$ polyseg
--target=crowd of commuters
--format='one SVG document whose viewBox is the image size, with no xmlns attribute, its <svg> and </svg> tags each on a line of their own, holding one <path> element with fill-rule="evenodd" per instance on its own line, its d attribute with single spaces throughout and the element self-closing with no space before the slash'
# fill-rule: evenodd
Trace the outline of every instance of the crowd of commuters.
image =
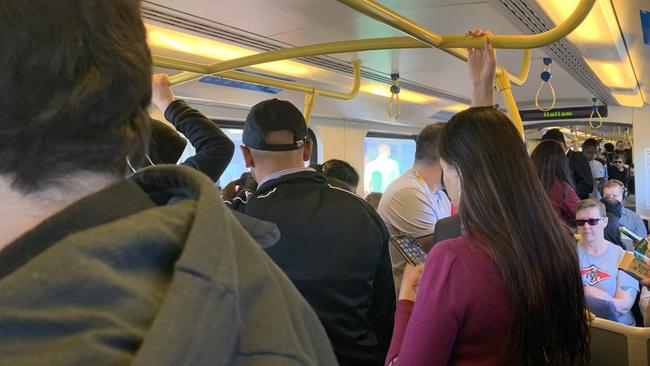
<svg viewBox="0 0 650 366">
<path fill-rule="evenodd" d="M 530 158 L 515 126 L 494 105 L 495 52 L 487 40 L 483 47 L 468 50 L 473 107 L 452 117 L 448 123 L 428 125 L 418 134 L 413 166 L 401 176 L 379 181 L 383 196 L 358 197 L 359 174 L 349 163 L 336 159 L 305 168 L 313 149 L 302 113 L 290 102 L 272 99 L 254 105 L 245 120 L 240 151 L 250 172 L 218 191 L 214 186 L 233 156 L 234 145 L 212 121 L 173 96 L 166 75 L 151 76 L 152 63 L 138 1 L 6 0 L 0 8 L 0 108 L 0 197 L 0 233 L 0 365 L 98 365 L 121 364 L 162 365 L 422 365 L 426 364 L 483 365 L 529 364 L 586 365 L 589 359 L 588 309 L 604 304 L 612 319 L 635 325 L 631 310 L 640 288 L 637 281 L 617 268 L 623 250 L 606 239 L 609 217 L 643 236 L 648 236 L 638 215 L 623 206 L 625 183 L 609 180 L 603 190 L 605 204 L 589 199 L 601 182 L 590 157 L 567 149 L 562 133 L 551 129 Z M 410 233 L 428 253 L 426 264 L 412 267 L 389 244 L 389 236 Z M 196 155 L 175 166 L 186 143 L 176 132 L 182 132 L 196 149 Z M 153 102 L 171 124 L 148 119 L 147 107 Z M 578 245 L 566 227 L 576 225 L 581 238 Z M 490 37 L 488 31 L 468 31 L 470 37 Z M 612 161 L 619 172 L 619 162 L 626 158 L 615 151 Z M 650 294 L 643 288 L 641 307 L 646 308 Z"/>
</svg>

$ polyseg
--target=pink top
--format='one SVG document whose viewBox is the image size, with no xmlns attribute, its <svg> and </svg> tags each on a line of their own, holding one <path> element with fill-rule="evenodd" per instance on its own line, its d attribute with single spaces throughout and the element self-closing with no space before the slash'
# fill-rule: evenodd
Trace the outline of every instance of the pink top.
<svg viewBox="0 0 650 366">
<path fill-rule="evenodd" d="M 479 244 L 467 236 L 444 241 L 435 245 L 429 254 L 422 277 L 416 303 L 404 299 L 398 302 L 393 336 L 386 362 L 387 366 L 396 356 L 398 366 L 415 365 L 505 365 L 509 362 L 503 357 L 506 339 L 510 331 L 511 319 L 511 307 L 503 278 L 499 270 L 487 254 L 479 248 Z"/>
<path fill-rule="evenodd" d="M 567 182 L 561 182 L 558 178 L 554 182 L 548 195 L 553 207 L 563 220 L 566 223 L 572 226 L 575 226 L 576 207 L 580 200 L 575 191 Z"/>
</svg>

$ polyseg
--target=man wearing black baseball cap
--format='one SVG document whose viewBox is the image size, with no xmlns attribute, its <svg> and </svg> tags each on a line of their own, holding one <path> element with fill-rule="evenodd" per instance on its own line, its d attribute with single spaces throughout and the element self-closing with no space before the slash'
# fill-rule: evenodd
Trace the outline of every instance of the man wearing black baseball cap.
<svg viewBox="0 0 650 366">
<path fill-rule="evenodd" d="M 323 175 L 304 165 L 311 155 L 312 143 L 307 136 L 307 127 L 301 112 L 289 102 L 275 99 L 261 102 L 253 107 L 246 119 L 241 149 L 247 166 L 259 184 L 255 194 L 233 202 L 233 208 L 253 217 L 273 222 L 280 228 L 281 240 L 265 251 L 286 273 L 314 309 L 325 327 L 340 365 L 383 365 L 392 332 L 395 297 L 388 246 L 389 235 L 384 223 L 373 208 L 358 196 L 341 189 L 330 186 Z"/>
</svg>

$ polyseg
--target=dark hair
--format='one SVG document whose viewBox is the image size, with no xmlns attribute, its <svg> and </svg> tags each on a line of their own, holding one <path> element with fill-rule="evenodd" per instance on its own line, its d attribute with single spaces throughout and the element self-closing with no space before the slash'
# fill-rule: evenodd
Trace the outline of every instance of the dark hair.
<svg viewBox="0 0 650 366">
<path fill-rule="evenodd" d="M 126 155 L 135 163 L 144 156 L 149 136 L 146 109 L 150 102 L 152 62 L 140 13 L 140 2 L 133 0 L 62 0 L 58 1 L 38 0 L 5 0 L 0 7 L 0 109 L 0 174 L 9 176 L 15 189 L 28 193 L 65 183 L 65 177 L 80 170 L 123 176 L 126 171 Z"/>
<path fill-rule="evenodd" d="M 576 245 L 553 208 L 536 174 L 521 136 L 511 121 L 499 111 L 491 107 L 469 108 L 453 116 L 443 128 L 440 138 L 440 157 L 459 171 L 463 196 L 459 206 L 459 214 L 468 234 L 488 253 L 502 273 L 509 295 L 513 315 L 507 349 L 511 357 L 509 364 L 526 365 L 587 365 L 589 358 L 589 332 Z"/>
<path fill-rule="evenodd" d="M 625 164 L 626 160 L 626 156 L 625 153 L 620 152 L 613 154 L 612 160 L 619 158 L 621 158 Z"/>
<path fill-rule="evenodd" d="M 613 152 L 615 149 L 615 148 L 614 144 L 607 142 L 609 143 L 605 143 L 604 146 L 605 151 L 609 152 Z"/>
<path fill-rule="evenodd" d="M 322 164 L 315 163 L 311 163 L 308 167 L 313 169 L 320 173 L 322 173 Z"/>
<path fill-rule="evenodd" d="M 550 129 L 542 136 L 542 140 L 552 140 L 557 142 L 561 144 L 565 144 L 565 138 L 563 133 L 558 129 Z"/>
<path fill-rule="evenodd" d="M 585 140 L 582 145 L 584 149 L 584 147 L 594 147 L 598 148 L 599 144 L 599 143 L 596 139 L 592 138 L 589 138 Z"/>
<path fill-rule="evenodd" d="M 610 213 L 618 217 L 619 219 L 622 215 L 622 211 L 623 207 L 622 203 L 612 198 L 604 197 L 600 199 L 603 204 L 604 204 L 606 213 Z"/>
<path fill-rule="evenodd" d="M 382 193 L 378 192 L 372 192 L 367 195 L 365 199 L 370 205 L 376 209 L 377 209 L 383 195 Z"/>
<path fill-rule="evenodd" d="M 552 140 L 547 140 L 541 142 L 534 150 L 531 155 L 532 162 L 546 192 L 550 192 L 556 179 L 560 179 L 560 182 L 572 184 L 568 159 L 564 153 L 563 148 L 556 142 Z"/>
<path fill-rule="evenodd" d="M 627 250 L 621 238 L 620 229 L 620 218 L 610 212 L 606 212 L 606 216 L 608 220 L 607 224 L 604 229 L 604 239 L 620 247 L 625 250 Z"/>
<path fill-rule="evenodd" d="M 355 169 L 348 163 L 342 160 L 335 159 L 331 159 L 321 164 L 321 172 L 328 177 L 334 178 L 347 184 L 350 188 L 358 186 L 359 180 L 359 175 Z"/>
<path fill-rule="evenodd" d="M 444 123 L 436 123 L 428 125 L 421 130 L 416 139 L 416 144 L 415 161 L 422 162 L 426 164 L 430 164 L 437 163 L 439 160 L 438 146 L 440 133 L 443 127 Z"/>
<path fill-rule="evenodd" d="M 625 250 L 626 249 L 622 241 L 619 229 L 621 225 L 620 224 L 620 218 L 622 215 L 622 211 L 623 205 L 618 201 L 612 198 L 603 197 L 601 200 L 602 204 L 605 206 L 606 214 L 605 214 L 608 219 L 608 223 L 604 229 L 604 238 L 614 244 L 619 246 Z"/>
</svg>

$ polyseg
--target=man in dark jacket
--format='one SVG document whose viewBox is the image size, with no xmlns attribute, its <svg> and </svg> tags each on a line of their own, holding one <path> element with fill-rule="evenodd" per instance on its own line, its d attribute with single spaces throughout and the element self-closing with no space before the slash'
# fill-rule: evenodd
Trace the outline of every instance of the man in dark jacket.
<svg viewBox="0 0 650 366">
<path fill-rule="evenodd" d="M 580 199 L 587 199 L 593 190 L 593 178 L 590 167 L 588 162 L 582 153 L 573 151 L 567 147 L 564 136 L 559 129 L 550 129 L 542 136 L 542 140 L 552 140 L 558 142 L 563 148 L 568 158 L 576 193 Z"/>
<path fill-rule="evenodd" d="M 135 164 L 145 155 L 149 137 L 147 109 L 150 104 L 152 63 L 138 1 L 126 0 L 3 0 L 0 9 L 0 91 L 0 216 L 0 352 L 0 366 L 73 365 L 195 365 L 332 365 L 337 363 L 325 332 L 314 312 L 290 281 L 235 220 L 231 212 L 225 208 L 210 180 L 190 168 L 170 166 L 145 168 L 126 180 L 127 158 Z"/>
<path fill-rule="evenodd" d="M 374 209 L 360 197 L 329 185 L 325 177 L 304 165 L 311 153 L 311 143 L 307 137 L 307 127 L 300 111 L 289 102 L 275 99 L 262 102 L 253 107 L 245 121 L 242 150 L 246 163 L 259 185 L 255 193 L 233 201 L 233 208 L 257 218 L 273 222 L 280 228 L 281 241 L 265 251 L 287 274 L 317 313 L 325 327 L 341 365 L 382 365 L 391 336 L 395 299 L 388 245 L 388 232 L 383 222 Z"/>
<path fill-rule="evenodd" d="M 234 144 L 222 130 L 212 121 L 180 99 L 176 98 L 171 90 L 167 74 L 157 74 L 152 77 L 152 104 L 156 105 L 164 115 L 166 119 L 172 123 L 176 130 L 183 134 L 190 142 L 197 153 L 179 163 L 193 168 L 207 175 L 212 181 L 216 182 L 224 172 L 231 160 L 234 152 Z M 176 164 L 185 148 L 186 142 L 176 131 L 159 121 L 152 121 L 152 139 L 150 156 L 155 164 L 161 163 Z"/>
</svg>

